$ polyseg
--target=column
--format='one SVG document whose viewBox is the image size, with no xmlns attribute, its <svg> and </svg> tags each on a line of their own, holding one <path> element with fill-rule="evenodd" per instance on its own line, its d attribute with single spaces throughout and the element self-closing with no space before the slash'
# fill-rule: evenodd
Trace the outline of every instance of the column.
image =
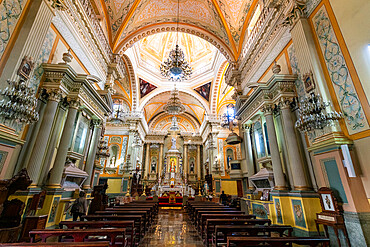
<svg viewBox="0 0 370 247">
<path fill-rule="evenodd" d="M 292 119 L 290 108 L 290 100 L 284 100 L 281 104 L 281 112 L 283 120 L 283 126 L 285 134 L 286 139 L 287 151 L 289 159 L 289 164 L 291 169 L 293 181 L 294 189 L 297 190 L 307 190 L 309 189 L 304 172 L 303 163 L 301 159 L 299 150 L 298 146 L 298 142 L 295 133 L 295 128 Z"/>
<path fill-rule="evenodd" d="M 201 161 L 200 163 L 201 157 L 200 158 L 201 153 L 200 150 L 200 146 L 201 145 L 197 144 L 197 164 L 196 162 L 197 168 L 197 172 L 198 180 L 201 180 Z"/>
<path fill-rule="evenodd" d="M 158 167 L 157 173 L 158 171 L 158 176 L 161 176 L 163 167 L 163 150 L 164 144 L 160 144 L 159 158 Z"/>
<path fill-rule="evenodd" d="M 183 170 L 185 178 L 187 178 L 188 172 L 188 144 L 185 144 L 184 147 L 184 162 L 183 160 L 184 168 L 184 172 Z"/>
<path fill-rule="evenodd" d="M 150 160 L 149 160 L 150 158 L 150 154 L 149 156 L 150 148 L 150 143 L 146 143 L 146 149 L 145 164 L 145 173 L 144 178 L 149 179 L 149 174 L 150 164 L 149 166 Z"/>
<path fill-rule="evenodd" d="M 253 157 L 252 144 L 250 132 L 251 132 L 251 127 L 252 126 L 249 125 L 245 126 L 244 139 L 245 143 L 246 155 L 246 159 L 248 172 L 248 176 L 250 176 L 254 175 L 256 171 L 255 170 Z"/>
<path fill-rule="evenodd" d="M 62 178 L 64 167 L 66 160 L 67 154 L 73 134 L 74 129 L 73 126 L 76 119 L 77 111 L 79 106 L 79 102 L 75 100 L 71 100 L 69 103 L 69 108 L 68 113 L 62 134 L 57 153 L 55 160 L 54 165 L 51 171 L 50 176 L 48 183 L 48 187 L 60 188 L 60 183 Z"/>
<path fill-rule="evenodd" d="M 266 121 L 267 131 L 269 140 L 271 156 L 274 176 L 275 184 L 275 190 L 286 190 L 288 189 L 286 185 L 286 184 L 282 167 L 278 145 L 275 129 L 273 117 L 273 107 L 272 105 L 268 105 L 263 107 L 264 117 L 265 115 Z"/>
<path fill-rule="evenodd" d="M 40 174 L 41 167 L 43 162 L 45 153 L 47 149 L 47 145 L 51 130 L 53 125 L 54 119 L 59 102 L 61 97 L 60 90 L 59 89 L 55 90 L 48 91 L 49 96 L 44 115 L 42 122 L 40 126 L 40 130 L 36 138 L 35 144 L 31 153 L 30 159 L 27 168 L 29 175 L 33 182 L 31 186 L 36 186 L 39 178 Z"/>
<path fill-rule="evenodd" d="M 16 80 L 17 78 L 16 74 L 21 62 L 25 56 L 32 57 L 34 62 L 39 55 L 43 44 L 43 42 L 50 27 L 52 19 L 54 16 L 52 9 L 47 3 L 47 1 L 41 0 L 31 0 L 28 8 L 23 11 L 27 11 L 23 23 L 21 27 L 20 34 L 15 42 L 13 49 L 11 51 L 11 55 L 7 61 L 2 71 L 0 79 L 1 82 L 6 81 L 6 79 Z"/>
<path fill-rule="evenodd" d="M 83 187 L 84 189 L 88 189 L 90 188 L 91 180 L 94 175 L 93 172 L 95 160 L 97 149 L 98 143 L 101 137 L 101 133 L 102 129 L 101 120 L 92 120 L 92 123 L 94 127 L 93 132 L 93 134 L 89 148 L 89 150 L 84 171 L 88 173 L 89 176 L 87 178 L 84 182 Z"/>
</svg>

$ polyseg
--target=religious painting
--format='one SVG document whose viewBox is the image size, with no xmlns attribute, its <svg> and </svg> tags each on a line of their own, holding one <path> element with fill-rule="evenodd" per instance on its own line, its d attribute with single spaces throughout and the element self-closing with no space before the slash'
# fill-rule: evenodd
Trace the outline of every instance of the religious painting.
<svg viewBox="0 0 370 247">
<path fill-rule="evenodd" d="M 312 72 L 310 72 L 303 75 L 303 77 L 304 87 L 305 85 L 305 90 L 308 94 L 311 91 L 315 88 L 315 84 L 313 79 L 313 75 Z"/>
<path fill-rule="evenodd" d="M 324 207 L 325 210 L 330 211 L 335 211 L 335 210 L 332 197 L 331 198 L 331 194 L 321 194 L 322 199 Z"/>
<path fill-rule="evenodd" d="M 31 57 L 25 56 L 22 60 L 22 61 L 19 68 L 18 67 L 17 75 L 18 75 L 24 79 L 24 80 L 28 80 L 33 69 L 35 64 L 32 59 Z"/>
<path fill-rule="evenodd" d="M 73 216 L 71 212 L 72 204 L 72 202 L 67 202 L 66 201 L 64 210 L 65 220 L 73 219 L 72 218 Z"/>
<path fill-rule="evenodd" d="M 296 200 L 292 199 L 292 204 L 295 221 L 296 226 L 297 226 L 301 227 L 306 228 L 306 224 L 305 220 L 304 213 L 302 206 L 301 200 Z"/>
<path fill-rule="evenodd" d="M 60 198 L 61 197 L 55 197 L 53 201 L 53 202 L 49 216 L 48 224 L 49 223 L 54 222 L 55 220 L 56 215 L 59 202 Z"/>
<path fill-rule="evenodd" d="M 274 198 L 275 209 L 276 211 L 277 219 L 277 223 L 282 224 L 283 224 L 282 212 L 281 208 L 280 199 L 276 198 Z"/>
<path fill-rule="evenodd" d="M 208 101 L 209 101 L 210 95 L 211 83 L 213 82 L 208 82 L 210 83 L 207 83 L 199 87 L 194 89 L 197 93 L 199 93 L 202 97 Z"/>
<path fill-rule="evenodd" d="M 139 77 L 140 89 L 140 94 L 141 98 L 145 97 L 148 94 L 157 88 L 158 87 L 154 85 L 140 78 Z"/>
<path fill-rule="evenodd" d="M 334 192 L 332 189 L 325 187 L 321 187 L 318 191 L 318 192 L 320 196 L 320 201 L 322 208 L 323 212 L 333 213 L 337 213 L 339 214 L 342 210 L 341 205 L 337 203 L 336 197 L 334 196 Z"/>
</svg>

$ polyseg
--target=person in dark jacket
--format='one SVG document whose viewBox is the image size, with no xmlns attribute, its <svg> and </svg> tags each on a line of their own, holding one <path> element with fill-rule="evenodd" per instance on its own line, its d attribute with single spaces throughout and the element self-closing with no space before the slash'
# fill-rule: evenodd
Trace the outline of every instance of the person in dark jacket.
<svg viewBox="0 0 370 247">
<path fill-rule="evenodd" d="M 77 221 L 78 217 L 81 221 L 81 216 L 84 215 L 86 215 L 88 204 L 87 206 L 87 201 L 85 197 L 86 195 L 87 194 L 83 191 L 82 190 L 79 194 L 79 198 L 77 198 L 72 206 L 71 212 L 73 216 L 73 221 Z"/>
<path fill-rule="evenodd" d="M 220 196 L 220 200 L 223 205 L 226 205 L 227 200 L 227 196 L 224 192 L 223 190 L 222 193 Z"/>
</svg>

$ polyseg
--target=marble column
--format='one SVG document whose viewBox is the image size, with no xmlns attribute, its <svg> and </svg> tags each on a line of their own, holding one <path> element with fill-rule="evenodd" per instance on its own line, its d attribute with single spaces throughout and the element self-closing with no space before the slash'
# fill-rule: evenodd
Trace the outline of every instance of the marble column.
<svg viewBox="0 0 370 247">
<path fill-rule="evenodd" d="M 244 139 L 244 143 L 246 151 L 246 159 L 248 171 L 248 177 L 254 175 L 256 171 L 255 170 L 253 157 L 252 142 L 250 133 L 251 131 L 251 127 L 252 126 L 248 125 L 246 127 L 245 125 Z"/>
<path fill-rule="evenodd" d="M 297 138 L 295 134 L 295 128 L 292 119 L 290 108 L 290 100 L 283 100 L 281 103 L 281 113 L 283 120 L 283 126 L 285 134 L 287 148 L 287 152 L 289 159 L 289 164 L 291 169 L 293 181 L 294 189 L 297 190 L 308 190 L 309 188 L 307 183 L 302 160 L 299 151 Z"/>
<path fill-rule="evenodd" d="M 47 149 L 48 140 L 50 135 L 56 113 L 57 108 L 61 97 L 61 93 L 60 90 L 51 90 L 48 92 L 49 96 L 48 100 L 40 128 L 40 130 L 37 135 L 34 147 L 33 147 L 27 167 L 29 175 L 33 182 L 32 182 L 31 186 L 34 187 L 36 186 L 40 175 L 40 171 L 43 163 L 45 153 Z"/>
<path fill-rule="evenodd" d="M 198 143 L 197 148 L 197 164 L 196 162 L 197 168 L 197 172 L 198 180 L 201 180 L 201 156 L 200 146 Z"/>
<path fill-rule="evenodd" d="M 158 144 L 160 145 L 159 156 L 158 174 L 158 176 L 161 176 L 163 167 L 163 152 L 164 144 Z"/>
<path fill-rule="evenodd" d="M 79 106 L 79 102 L 75 100 L 71 100 L 69 103 L 69 108 L 65 124 L 63 130 L 57 153 L 55 160 L 54 165 L 51 171 L 50 176 L 48 183 L 48 187 L 59 188 L 61 187 L 60 183 L 62 178 L 64 167 L 66 160 L 67 154 L 69 147 L 73 134 L 74 129 L 73 126 L 75 122 L 78 108 Z"/>
<path fill-rule="evenodd" d="M 184 175 L 187 179 L 188 171 L 188 144 L 185 144 L 184 147 L 184 158 L 183 162 L 184 166 Z"/>
<path fill-rule="evenodd" d="M 93 178 L 94 174 L 93 174 L 95 159 L 97 151 L 97 147 L 100 139 L 101 138 L 102 126 L 101 120 L 92 120 L 92 123 L 94 127 L 93 131 L 93 135 L 90 144 L 88 154 L 84 171 L 88 173 L 89 176 L 87 178 L 84 182 L 83 187 L 85 189 L 90 189 L 91 179 Z"/>
<path fill-rule="evenodd" d="M 266 119 L 266 124 L 269 141 L 270 147 L 271 157 L 273 169 L 275 184 L 274 190 L 287 190 L 286 182 L 284 176 L 278 145 L 275 129 L 273 117 L 273 107 L 272 105 L 268 105 L 263 108 L 264 115 Z"/>
<path fill-rule="evenodd" d="M 150 163 L 150 143 L 147 143 L 146 145 L 146 149 L 145 164 L 145 173 L 144 178 L 149 179 L 149 175 Z"/>
</svg>

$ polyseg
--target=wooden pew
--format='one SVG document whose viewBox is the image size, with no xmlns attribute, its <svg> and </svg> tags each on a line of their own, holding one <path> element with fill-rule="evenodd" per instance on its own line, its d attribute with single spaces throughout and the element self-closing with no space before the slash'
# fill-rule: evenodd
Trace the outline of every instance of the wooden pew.
<svg viewBox="0 0 370 247">
<path fill-rule="evenodd" d="M 265 237 L 263 236 L 271 237 L 271 233 L 278 233 L 280 237 L 284 237 L 284 232 L 288 232 L 285 236 L 291 237 L 292 235 L 293 227 L 289 226 L 279 225 L 270 226 L 256 225 L 216 225 L 212 238 L 212 242 L 213 242 L 215 246 L 219 246 L 221 244 L 227 244 L 227 237 L 231 236 L 238 236 L 243 237 L 242 233 L 250 236 L 254 236 Z"/>
<path fill-rule="evenodd" d="M 141 239 L 143 234 L 142 233 L 144 230 L 142 224 L 142 216 L 140 215 L 87 215 L 80 217 L 83 219 L 81 220 L 94 221 L 129 221 L 133 220 L 135 223 L 134 222 L 135 228 L 135 243 L 138 243 Z"/>
<path fill-rule="evenodd" d="M 59 246 L 78 247 L 109 247 L 109 242 L 105 241 L 98 241 L 96 242 L 59 242 L 33 243 L 0 243 L 0 247 L 13 247 L 11 246 L 18 247 L 37 246 L 50 247 Z"/>
<path fill-rule="evenodd" d="M 154 218 L 153 213 L 152 215 L 152 210 L 149 208 L 134 208 L 128 207 L 130 208 L 121 207 L 123 208 L 106 208 L 105 211 L 146 211 L 148 220 L 149 220 L 149 225 L 153 222 Z"/>
<path fill-rule="evenodd" d="M 129 203 L 123 204 L 126 205 L 147 205 L 154 206 L 154 209 L 155 207 L 157 213 L 158 213 L 159 207 L 159 203 L 157 202 L 140 201 L 139 201 L 134 201 Z"/>
<path fill-rule="evenodd" d="M 224 210 L 222 211 L 198 211 L 197 214 L 195 221 L 195 225 L 198 230 L 201 230 L 201 228 L 204 224 L 204 221 L 202 216 L 208 214 L 217 214 L 221 216 L 221 219 L 223 215 L 241 214 L 244 214 L 244 212 L 238 211 L 228 210 Z"/>
<path fill-rule="evenodd" d="M 213 217 L 211 217 L 205 218 L 205 224 L 202 229 L 202 239 L 203 237 L 206 241 L 207 240 L 211 239 L 211 235 L 214 231 L 216 225 L 237 225 L 256 224 L 268 224 L 272 222 L 270 221 L 261 220 L 255 221 L 253 220 L 257 217 L 254 215 L 241 215 L 236 217 L 232 217 L 235 215 L 228 215 L 225 217 L 219 218 L 219 214 L 217 218 Z"/>
<path fill-rule="evenodd" d="M 189 209 L 188 213 L 191 220 L 193 220 L 197 212 L 198 211 L 203 210 L 207 210 L 211 211 L 213 209 L 218 210 L 225 209 L 225 210 L 229 209 L 236 210 L 227 206 L 222 206 L 216 205 L 218 206 L 212 205 L 208 205 L 210 206 L 197 206 L 190 209 Z"/>
<path fill-rule="evenodd" d="M 238 237 L 229 236 L 227 239 L 227 246 L 262 246 L 259 244 L 269 244 L 269 246 L 276 247 L 286 246 L 286 244 L 308 245 L 309 246 L 314 247 L 318 246 L 322 243 L 322 246 L 326 247 L 330 246 L 330 242 L 328 238 L 320 237 L 265 237 L 267 238 L 261 237 L 244 237 L 236 236 Z"/>
<path fill-rule="evenodd" d="M 67 226 L 67 229 L 72 229 L 76 228 L 81 229 L 86 228 L 84 229 L 99 228 L 110 227 L 121 228 L 125 228 L 126 230 L 126 236 L 128 241 L 128 245 L 130 246 L 134 246 L 135 242 L 135 223 L 132 219 L 131 221 L 61 221 L 59 224 L 59 228 L 62 229 Z"/>
<path fill-rule="evenodd" d="M 123 211 L 115 210 L 113 211 L 96 211 L 95 214 L 98 215 L 135 215 L 139 215 L 142 217 L 141 222 L 141 226 L 143 227 L 143 231 L 142 233 L 144 236 L 144 233 L 148 230 L 149 224 L 148 216 L 146 211 Z"/>
<path fill-rule="evenodd" d="M 60 240 L 63 237 L 72 237 L 73 242 L 83 242 L 87 237 L 96 236 L 105 236 L 109 237 L 110 241 L 109 240 L 110 246 L 126 246 L 125 235 L 126 228 L 116 228 L 114 229 L 103 229 L 105 230 L 99 229 L 53 229 L 33 230 L 29 232 L 31 242 L 35 242 L 36 238 L 36 235 L 41 238 L 41 242 L 45 242 L 50 237 L 59 237 Z M 122 235 L 124 241 L 122 244 L 118 244 L 116 241 L 117 236 Z"/>
</svg>

